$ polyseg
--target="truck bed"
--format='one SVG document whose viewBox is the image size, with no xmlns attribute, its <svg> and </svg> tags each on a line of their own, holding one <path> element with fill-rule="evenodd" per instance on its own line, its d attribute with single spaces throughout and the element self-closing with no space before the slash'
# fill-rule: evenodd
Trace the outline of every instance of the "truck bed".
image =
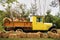
<svg viewBox="0 0 60 40">
<path fill-rule="evenodd" d="M 6 27 L 32 27 L 32 22 L 24 22 L 14 21 L 12 22 L 5 22 L 4 25 Z"/>
</svg>

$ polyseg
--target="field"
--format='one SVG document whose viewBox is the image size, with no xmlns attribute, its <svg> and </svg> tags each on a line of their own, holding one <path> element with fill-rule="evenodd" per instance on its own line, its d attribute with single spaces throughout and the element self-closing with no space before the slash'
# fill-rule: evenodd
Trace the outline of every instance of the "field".
<svg viewBox="0 0 60 40">
<path fill-rule="evenodd" d="M 48 38 L 44 39 L 46 38 L 0 38 L 0 40 L 60 40 L 60 39 L 56 39 Z"/>
</svg>

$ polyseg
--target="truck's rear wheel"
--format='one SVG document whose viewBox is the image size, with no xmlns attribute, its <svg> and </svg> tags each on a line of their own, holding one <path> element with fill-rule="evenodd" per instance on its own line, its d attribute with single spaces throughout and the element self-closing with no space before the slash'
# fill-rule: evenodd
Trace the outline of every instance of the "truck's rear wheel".
<svg viewBox="0 0 60 40">
<path fill-rule="evenodd" d="M 50 31 L 54 33 L 58 33 L 57 32 L 56 28 L 52 28 Z"/>
<path fill-rule="evenodd" d="M 18 29 L 15 31 L 19 31 L 23 32 L 23 30 L 22 29 Z"/>
</svg>

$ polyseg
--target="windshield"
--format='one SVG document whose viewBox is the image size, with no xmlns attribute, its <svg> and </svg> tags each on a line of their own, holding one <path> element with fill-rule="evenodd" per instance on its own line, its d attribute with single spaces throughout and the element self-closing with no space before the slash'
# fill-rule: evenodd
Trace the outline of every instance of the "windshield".
<svg viewBox="0 0 60 40">
<path fill-rule="evenodd" d="M 42 18 L 37 18 L 37 22 L 41 22 L 42 20 Z"/>
</svg>

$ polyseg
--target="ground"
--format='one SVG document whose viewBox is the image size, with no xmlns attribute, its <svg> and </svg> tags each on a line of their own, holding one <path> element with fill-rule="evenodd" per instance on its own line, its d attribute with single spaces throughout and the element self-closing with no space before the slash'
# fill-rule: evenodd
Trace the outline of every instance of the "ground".
<svg viewBox="0 0 60 40">
<path fill-rule="evenodd" d="M 57 31 L 60 31 L 60 29 L 57 29 Z"/>
<path fill-rule="evenodd" d="M 50 38 L 0 38 L 0 40 L 60 40 L 60 39 L 56 39 Z M 58 30 L 59 33 L 60 31 L 60 29 L 56 29 Z M 0 30 L 2 29 L 1 27 Z"/>
<path fill-rule="evenodd" d="M 48 38 L 0 38 L 0 40 L 60 40 L 60 39 L 56 39 Z"/>
</svg>

